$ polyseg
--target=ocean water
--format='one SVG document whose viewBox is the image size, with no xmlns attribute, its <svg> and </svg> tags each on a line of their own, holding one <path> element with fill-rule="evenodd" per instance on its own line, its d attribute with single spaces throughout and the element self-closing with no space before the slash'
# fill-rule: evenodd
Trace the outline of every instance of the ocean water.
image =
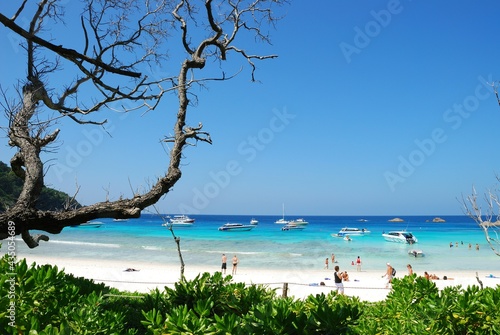
<svg viewBox="0 0 500 335">
<path fill-rule="evenodd" d="M 385 265 L 388 261 L 401 273 L 406 273 L 406 264 L 411 263 L 417 273 L 442 271 L 488 271 L 500 276 L 500 258 L 494 254 L 487 243 L 483 232 L 474 221 L 464 216 L 439 216 L 446 220 L 444 224 L 431 222 L 433 217 L 423 216 L 402 217 L 405 222 L 389 222 L 390 217 L 309 216 L 304 218 L 310 223 L 303 231 L 282 231 L 280 225 L 274 223 L 278 216 L 257 216 L 259 223 L 253 231 L 239 232 L 221 232 L 217 228 L 227 222 L 249 223 L 252 217 L 233 215 L 193 215 L 197 222 L 191 227 L 175 227 L 174 232 L 181 240 L 181 247 L 186 267 L 191 265 L 204 266 L 211 272 L 220 267 L 221 254 L 225 252 L 229 260 L 235 253 L 241 261 L 239 267 L 306 271 L 323 269 L 326 258 L 334 252 L 341 269 L 355 271 L 351 263 L 360 255 L 363 270 L 376 270 L 385 271 Z M 171 231 L 162 226 L 163 221 L 158 215 L 144 214 L 141 218 L 118 222 L 108 219 L 98 220 L 105 224 L 100 228 L 65 228 L 61 234 L 51 235 L 49 241 L 34 249 L 28 249 L 20 239 L 17 245 L 17 256 L 21 258 L 27 255 L 126 262 L 130 261 L 163 264 L 180 264 L 176 247 Z M 405 230 L 413 233 L 418 239 L 418 243 L 412 246 L 385 241 L 380 234 L 391 230 Z M 350 242 L 331 236 L 344 227 L 366 228 L 372 232 L 363 236 L 353 236 Z M 415 258 L 408 255 L 409 249 L 422 249 L 424 257 Z M 7 252 L 2 247 L 1 252 Z"/>
</svg>

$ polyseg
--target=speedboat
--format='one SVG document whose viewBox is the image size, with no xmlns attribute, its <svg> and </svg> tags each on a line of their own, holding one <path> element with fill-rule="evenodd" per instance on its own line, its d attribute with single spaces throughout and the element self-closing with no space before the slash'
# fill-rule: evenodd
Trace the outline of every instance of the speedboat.
<svg viewBox="0 0 500 335">
<path fill-rule="evenodd" d="M 250 224 L 255 225 L 256 225 L 260 222 L 259 221 L 253 218 L 250 220 Z"/>
<path fill-rule="evenodd" d="M 72 225 L 71 227 L 78 228 L 100 228 L 103 224 L 102 222 L 96 221 L 90 221 L 80 224 L 76 225 Z"/>
<path fill-rule="evenodd" d="M 180 225 L 185 226 L 189 226 L 194 224 L 195 221 L 196 220 L 191 218 L 186 215 L 176 215 L 170 218 L 169 217 L 169 222 L 174 226 L 178 226 Z"/>
<path fill-rule="evenodd" d="M 387 233 L 383 233 L 382 235 L 386 241 L 394 242 L 398 243 L 413 244 L 418 242 L 417 238 L 410 232 L 404 231 L 391 231 Z"/>
<path fill-rule="evenodd" d="M 339 237 L 343 237 L 347 235 L 351 235 L 360 236 L 367 234 L 371 233 L 370 232 L 369 230 L 362 228 L 364 229 L 346 227 L 340 230 L 337 235 Z"/>
<path fill-rule="evenodd" d="M 298 218 L 298 219 L 293 220 L 289 222 L 289 224 L 296 225 L 307 225 L 310 223 L 308 222 L 302 218 Z"/>
<path fill-rule="evenodd" d="M 220 231 L 249 231 L 256 227 L 254 226 L 256 225 L 246 225 L 239 223 L 227 223 L 217 229 Z"/>
<path fill-rule="evenodd" d="M 418 249 L 411 249 L 413 250 L 408 250 L 408 255 L 414 257 L 423 257 L 424 255 L 422 250 Z"/>
<path fill-rule="evenodd" d="M 280 229 L 283 231 L 298 230 L 302 230 L 306 228 L 302 225 L 298 225 L 290 223 L 286 224 Z"/>
</svg>

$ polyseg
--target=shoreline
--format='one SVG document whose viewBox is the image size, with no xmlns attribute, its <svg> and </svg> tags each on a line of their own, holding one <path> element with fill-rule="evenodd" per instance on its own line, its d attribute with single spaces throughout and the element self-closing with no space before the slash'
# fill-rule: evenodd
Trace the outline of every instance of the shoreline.
<svg viewBox="0 0 500 335">
<path fill-rule="evenodd" d="M 57 257 L 25 256 L 26 261 L 29 266 L 34 262 L 38 265 L 50 264 L 55 265 L 66 273 L 100 282 L 123 291 L 146 293 L 156 288 L 161 289 L 166 286 L 172 288 L 180 277 L 180 264 L 162 264 L 140 261 L 123 262 L 100 260 L 68 259 Z M 233 282 L 242 282 L 246 284 L 261 284 L 276 290 L 277 295 L 281 296 L 283 292 L 283 284 L 288 282 L 288 296 L 298 299 L 303 299 L 312 294 L 328 293 L 336 289 L 332 269 L 317 269 L 308 271 L 300 270 L 273 270 L 240 266 L 233 278 Z M 350 279 L 344 283 L 345 295 L 356 297 L 363 301 L 375 302 L 384 300 L 390 291 L 386 286 L 386 279 L 381 277 L 384 273 L 384 269 L 378 270 L 349 271 Z M 456 286 L 460 285 L 464 288 L 473 285 L 479 286 L 475 271 L 447 271 L 443 273 L 439 271 L 428 271 L 440 278 L 447 276 L 451 280 L 433 280 L 440 290 L 448 286 Z M 220 271 L 219 266 L 185 265 L 184 275 L 187 280 L 192 280 L 198 275 L 206 272 L 213 274 Z M 495 287 L 500 284 L 500 278 L 495 276 L 489 277 L 495 272 L 477 271 L 479 278 L 482 282 L 484 287 Z M 406 275 L 406 271 L 399 272 L 395 277 L 400 278 Z M 231 274 L 232 265 L 228 264 L 226 275 Z M 125 271 L 132 268 L 137 271 Z M 322 281 L 325 285 L 320 285 Z"/>
</svg>

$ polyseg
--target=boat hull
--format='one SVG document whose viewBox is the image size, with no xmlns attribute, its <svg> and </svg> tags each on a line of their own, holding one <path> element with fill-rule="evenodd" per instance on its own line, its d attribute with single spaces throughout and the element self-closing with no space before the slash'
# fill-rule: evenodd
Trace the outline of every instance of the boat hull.
<svg viewBox="0 0 500 335">
<path fill-rule="evenodd" d="M 255 225 L 250 225 L 236 224 L 232 224 L 228 223 L 218 228 L 219 231 L 249 231 L 255 228 Z"/>
<path fill-rule="evenodd" d="M 352 228 L 347 227 L 342 229 L 337 233 L 338 238 L 339 237 L 352 236 L 362 236 L 370 233 L 370 231 L 366 229 Z"/>
<path fill-rule="evenodd" d="M 418 242 L 418 240 L 412 233 L 404 231 L 393 231 L 395 232 L 383 233 L 382 235 L 385 240 L 389 242 L 399 243 L 406 244 L 414 244 Z"/>
<path fill-rule="evenodd" d="M 86 222 L 88 223 L 83 223 L 78 225 L 74 225 L 70 227 L 77 228 L 99 228 L 103 226 L 105 224 L 101 222 Z"/>
<path fill-rule="evenodd" d="M 293 220 L 289 222 L 289 224 L 297 226 L 302 226 L 307 225 L 310 223 L 303 219 L 295 219 L 297 220 Z"/>
<path fill-rule="evenodd" d="M 185 225 L 194 224 L 195 220 L 185 215 L 177 215 L 169 219 L 169 222 L 174 225 Z"/>
<path fill-rule="evenodd" d="M 305 228 L 305 227 L 300 225 L 286 224 L 281 229 L 282 231 L 286 231 L 297 230 L 297 231 L 304 230 Z"/>
</svg>

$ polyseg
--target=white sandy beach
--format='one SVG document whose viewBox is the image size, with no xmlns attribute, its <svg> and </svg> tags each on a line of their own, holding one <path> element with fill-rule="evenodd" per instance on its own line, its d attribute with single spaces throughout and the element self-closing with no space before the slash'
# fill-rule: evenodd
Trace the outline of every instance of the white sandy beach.
<svg viewBox="0 0 500 335">
<path fill-rule="evenodd" d="M 124 291 L 148 292 L 157 287 L 161 289 L 165 286 L 172 287 L 180 276 L 180 266 L 171 264 L 161 265 L 144 262 L 131 262 L 123 263 L 107 261 L 74 260 L 72 259 L 29 256 L 25 259 L 30 264 L 35 261 L 37 265 L 48 264 L 57 265 L 59 269 L 64 269 L 66 273 L 70 273 L 76 276 L 95 280 Z M 237 271 L 233 281 L 251 284 L 264 284 L 271 288 L 277 289 L 277 294 L 281 296 L 283 289 L 283 283 L 288 283 L 288 295 L 301 300 L 311 294 L 326 293 L 336 289 L 333 278 L 333 269 L 326 269 L 306 271 L 257 269 L 240 266 Z M 350 280 L 344 283 L 345 295 L 358 297 L 364 301 L 380 301 L 386 298 L 390 290 L 385 288 L 386 280 L 383 276 L 385 268 L 380 271 L 350 271 Z M 465 287 L 472 285 L 478 285 L 475 272 L 450 272 L 428 271 L 441 278 L 446 275 L 454 280 L 434 280 L 439 288 L 461 285 Z M 194 279 L 198 274 L 206 272 L 213 273 L 221 270 L 216 268 L 186 265 L 184 273 L 187 279 Z M 478 272 L 479 279 L 483 282 L 484 287 L 495 287 L 500 284 L 500 278 L 488 278 L 494 272 Z M 399 272 L 396 277 L 403 277 L 407 272 Z M 231 274 L 231 265 L 228 264 L 227 274 Z M 124 271 L 127 269 L 134 269 L 139 271 Z M 324 286 L 320 285 L 322 281 Z"/>
</svg>

